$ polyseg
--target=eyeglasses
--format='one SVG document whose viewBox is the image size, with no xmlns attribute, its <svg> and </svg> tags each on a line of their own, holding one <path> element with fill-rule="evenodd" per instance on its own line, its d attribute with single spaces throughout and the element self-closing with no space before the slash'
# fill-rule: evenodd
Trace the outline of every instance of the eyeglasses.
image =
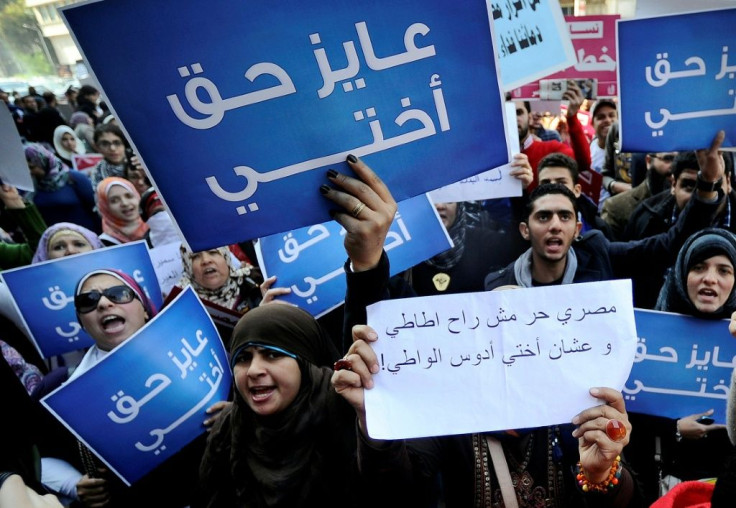
<svg viewBox="0 0 736 508">
<path fill-rule="evenodd" d="M 687 191 L 691 192 L 695 189 L 696 185 L 696 180 L 687 178 L 688 179 L 683 179 L 678 181 L 678 186 Z"/>
<path fill-rule="evenodd" d="M 84 314 L 91 312 L 96 308 L 102 296 L 104 296 L 110 301 L 116 304 L 123 304 L 131 302 L 137 297 L 133 289 L 125 285 L 119 285 L 107 288 L 101 291 L 95 290 L 77 295 L 74 297 L 75 308 L 79 313 Z"/>
<path fill-rule="evenodd" d="M 119 148 L 125 145 L 122 141 L 116 140 L 112 141 L 102 140 L 97 143 L 97 147 L 104 149 L 108 149 L 111 147 Z"/>
<path fill-rule="evenodd" d="M 651 157 L 659 159 L 665 162 L 670 163 L 674 161 L 675 155 L 669 154 L 663 156 L 659 156 L 655 154 L 652 154 Z"/>
</svg>

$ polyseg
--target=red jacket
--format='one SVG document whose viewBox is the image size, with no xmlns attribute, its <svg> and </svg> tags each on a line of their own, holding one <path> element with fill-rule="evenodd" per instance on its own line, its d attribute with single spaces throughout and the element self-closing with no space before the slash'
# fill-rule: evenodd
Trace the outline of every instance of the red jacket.
<svg viewBox="0 0 736 508">
<path fill-rule="evenodd" d="M 538 182 L 537 167 L 540 161 L 548 154 L 558 152 L 569 156 L 575 159 L 578 165 L 578 171 L 584 171 L 589 170 L 591 166 L 591 160 L 589 142 L 584 132 L 582 125 L 575 115 L 573 118 L 567 118 L 570 137 L 572 147 L 564 143 L 555 140 L 549 141 L 534 141 L 527 147 L 522 149 L 522 153 L 526 154 L 533 171 L 534 180 L 527 190 L 529 193 L 536 187 Z"/>
</svg>

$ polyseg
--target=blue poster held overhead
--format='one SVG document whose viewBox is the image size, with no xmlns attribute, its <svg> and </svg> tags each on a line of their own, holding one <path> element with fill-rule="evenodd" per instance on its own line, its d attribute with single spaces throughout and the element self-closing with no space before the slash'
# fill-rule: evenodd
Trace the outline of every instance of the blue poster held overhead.
<svg viewBox="0 0 736 508">
<path fill-rule="evenodd" d="M 351 172 L 345 160 L 349 153 L 364 159 L 381 177 L 399 201 L 508 163 L 503 105 L 496 68 L 489 13 L 485 0 L 382 0 L 358 2 L 344 0 L 259 2 L 225 2 L 221 0 L 107 0 L 65 7 L 61 12 L 121 123 L 152 176 L 161 195 L 192 250 L 196 251 L 328 221 L 331 203 L 318 193 L 328 169 Z M 109 40 L 115 40 L 115 58 L 110 57 Z"/>
<path fill-rule="evenodd" d="M 636 309 L 635 314 L 638 342 L 632 371 L 622 391 L 628 411 L 678 419 L 693 414 L 703 413 L 710 409 L 714 409 L 713 417 L 716 423 L 726 423 L 725 414 L 731 375 L 736 365 L 736 342 L 728 331 L 728 322 L 724 320 L 705 320 L 677 314 Z"/>
<path fill-rule="evenodd" d="M 258 246 L 259 262 L 265 276 L 277 275 L 276 287 L 289 287 L 292 293 L 279 298 L 296 305 L 319 317 L 344 302 L 346 287 L 344 267 L 347 257 L 343 244 L 346 231 L 336 221 L 330 222 L 260 239 Z M 384 247 L 390 257 L 391 276 L 452 247 L 452 242 L 442 224 L 434 207 L 425 194 L 398 203 L 398 210 L 387 236 Z"/>
<path fill-rule="evenodd" d="M 65 384 L 43 399 L 42 403 L 113 471 L 129 486 L 176 453 L 205 431 L 206 409 L 217 401 L 226 400 L 232 380 L 228 359 L 222 343 L 212 322 L 193 289 L 187 288 L 170 305 L 125 342 L 110 353 L 91 369 Z"/>
<path fill-rule="evenodd" d="M 1 275 L 13 296 L 14 302 L 39 352 L 45 358 L 91 346 L 94 342 L 81 327 L 77 319 L 74 304 L 74 293 L 76 285 L 82 276 L 94 270 L 107 268 L 118 269 L 132 276 L 158 308 L 162 307 L 162 298 L 157 277 L 151 262 L 145 242 L 139 241 L 48 261 L 15 269 L 3 271 Z"/>
<path fill-rule="evenodd" d="M 736 32 L 733 28 L 736 23 L 736 8 L 632 20 L 618 20 L 617 35 L 619 58 L 619 87 L 621 102 L 621 130 L 622 150 L 634 152 L 655 152 L 691 150 L 709 147 L 717 131 L 722 129 L 726 131 L 723 147 L 736 147 Z"/>
</svg>

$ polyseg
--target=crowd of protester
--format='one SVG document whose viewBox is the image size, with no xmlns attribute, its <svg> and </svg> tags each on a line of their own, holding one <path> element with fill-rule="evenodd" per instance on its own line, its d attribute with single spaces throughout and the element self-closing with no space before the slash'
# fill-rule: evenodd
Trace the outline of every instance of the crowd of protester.
<svg viewBox="0 0 736 508">
<path fill-rule="evenodd" d="M 159 312 L 130 274 L 111 269 L 90 272 L 78 282 L 74 300 L 79 323 L 96 342 L 83 355 L 51 365 L 39 357 L 12 317 L 0 315 L 4 404 L 14 418 L 5 418 L 0 470 L 0 506 L 58 506 L 56 496 L 65 506 L 166 506 L 257 507 L 394 505 L 398 506 L 619 507 L 651 505 L 681 481 L 720 478 L 712 492 L 712 506 L 732 506 L 736 427 L 701 420 L 713 411 L 671 419 L 628 413 L 621 392 L 610 387 L 591 387 L 590 393 L 602 404 L 579 413 L 569 424 L 504 432 L 379 442 L 366 433 L 364 390 L 372 388 L 379 367 L 371 346 L 378 336 L 366 323 L 366 305 L 385 299 L 631 278 L 635 307 L 686 314 L 702 320 L 732 318 L 730 330 L 736 337 L 736 259 L 734 165 L 731 153 L 719 150 L 724 136 L 715 126 L 713 144 L 695 152 L 621 153 L 618 142 L 617 103 L 607 98 L 590 104 L 573 81 L 564 96 L 568 108 L 557 130 L 546 128 L 533 102 L 515 101 L 520 153 L 513 156 L 510 175 L 521 182 L 522 197 L 434 205 L 455 246 L 389 279 L 389 256 L 381 249 L 397 208 L 390 191 L 359 158 L 347 157 L 353 176 L 331 172 L 318 192 L 338 206 L 335 218 L 346 230 L 346 303 L 318 321 L 295 306 L 275 304 L 287 292 L 275 276 L 263 281 L 250 240 L 197 253 L 180 246 L 183 274 L 178 286 L 191 286 L 201 299 L 243 316 L 233 331 L 222 333 L 234 379 L 232 400 L 211 405 L 203 425 L 210 432 L 130 488 L 123 485 L 96 457 L 37 404 L 42 396 L 94 366 Z M 182 241 L 128 140 L 100 101 L 99 91 L 87 85 L 66 95 L 75 113 L 66 120 L 51 101 L 29 94 L 16 100 L 0 91 L 16 122 L 35 190 L 23 193 L 8 185 L 0 187 L 0 269 L 8 269 L 142 240 L 151 248 Z M 581 189 L 580 173 L 594 171 L 604 175 L 596 203 Z M 86 170 L 74 169 L 74 155 L 101 153 L 101 162 Z M 588 138 L 577 117 L 582 110 L 591 113 L 594 136 Z M 612 436 L 607 426 L 612 420 L 622 427 L 621 436 Z M 112 308 L 117 312 L 113 326 L 103 319 Z M 114 341 L 105 328 L 115 327 Z"/>
</svg>

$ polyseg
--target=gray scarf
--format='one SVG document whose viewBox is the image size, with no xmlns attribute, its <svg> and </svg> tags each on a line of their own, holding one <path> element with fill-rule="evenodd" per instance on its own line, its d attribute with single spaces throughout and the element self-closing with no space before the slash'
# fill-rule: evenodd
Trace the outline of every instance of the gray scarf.
<svg viewBox="0 0 736 508">
<path fill-rule="evenodd" d="M 532 280 L 532 250 L 530 247 L 526 252 L 519 257 L 514 264 L 514 273 L 518 285 L 522 287 L 533 287 Z M 570 248 L 568 251 L 566 268 L 562 280 L 561 284 L 568 284 L 573 283 L 574 278 L 577 267 L 577 259 L 574 249 Z"/>
</svg>

